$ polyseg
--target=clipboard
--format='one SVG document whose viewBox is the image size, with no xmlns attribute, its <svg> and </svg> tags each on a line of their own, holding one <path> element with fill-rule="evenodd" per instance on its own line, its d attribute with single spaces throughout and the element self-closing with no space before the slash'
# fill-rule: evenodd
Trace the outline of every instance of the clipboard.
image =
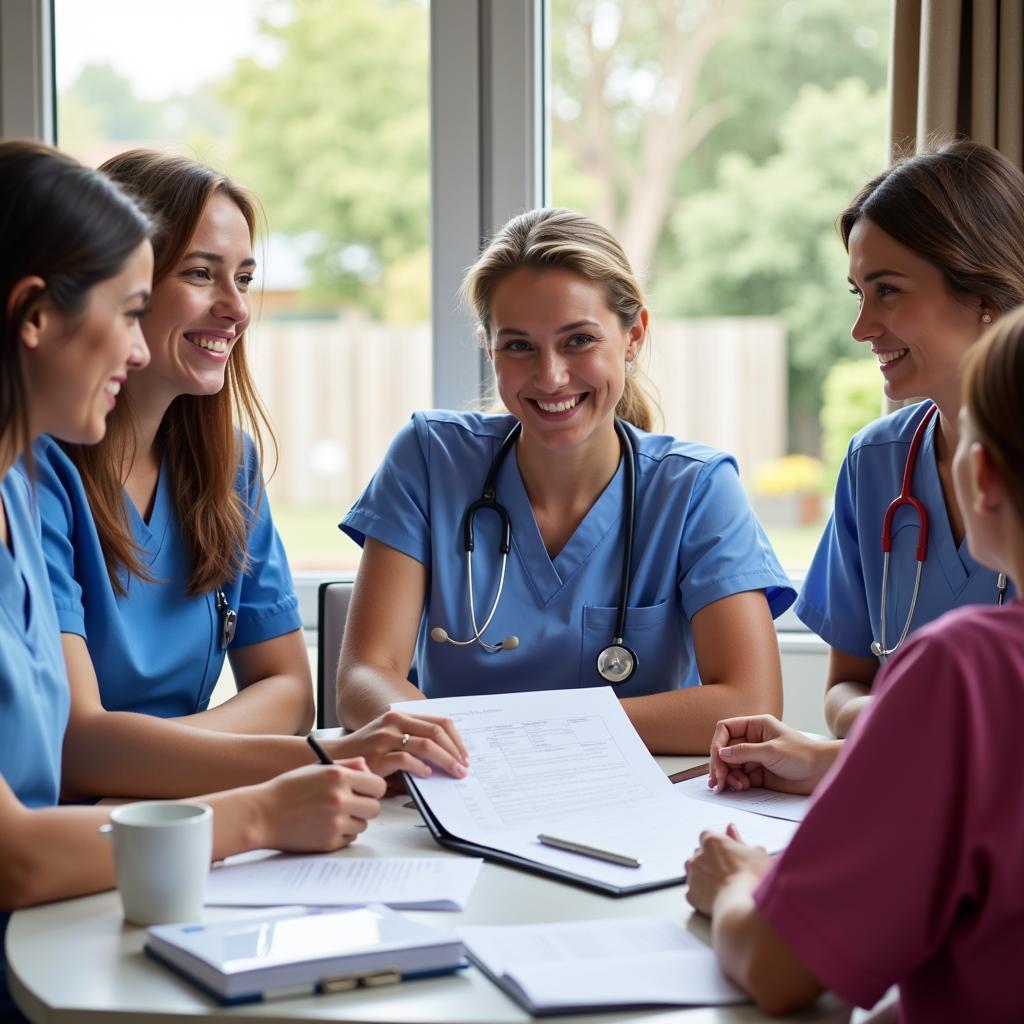
<svg viewBox="0 0 1024 1024">
<path fill-rule="evenodd" d="M 516 869 L 550 878 L 556 881 L 597 892 L 612 897 L 622 897 L 681 885 L 685 880 L 685 872 L 676 877 L 632 885 L 617 886 L 603 881 L 538 862 L 514 853 L 463 839 L 450 833 L 435 816 L 423 796 L 416 787 L 416 779 L 407 773 L 402 772 L 406 787 L 429 832 L 438 845 L 454 851 L 502 864 Z"/>
</svg>

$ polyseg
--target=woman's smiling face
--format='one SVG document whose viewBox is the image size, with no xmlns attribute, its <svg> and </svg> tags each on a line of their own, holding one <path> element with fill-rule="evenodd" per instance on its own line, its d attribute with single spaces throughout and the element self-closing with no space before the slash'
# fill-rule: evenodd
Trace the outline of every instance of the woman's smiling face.
<svg viewBox="0 0 1024 1024">
<path fill-rule="evenodd" d="M 878 360 L 886 395 L 893 400 L 926 397 L 941 401 L 946 396 L 958 397 L 961 359 L 983 330 L 981 300 L 974 296 L 953 294 L 940 269 L 897 241 L 865 216 L 856 221 L 849 235 L 849 282 L 861 305 L 851 332 L 854 339 L 870 344 Z"/>
<path fill-rule="evenodd" d="M 499 394 L 506 407 L 523 423 L 523 435 L 549 448 L 568 449 L 598 438 L 604 443 L 613 427 L 614 412 L 625 385 L 626 362 L 633 360 L 641 347 L 646 327 L 646 310 L 628 330 L 608 304 L 603 287 L 571 269 L 555 268 L 543 270 L 521 269 L 508 274 L 495 286 L 491 299 L 489 354 L 494 366 Z"/>
<path fill-rule="evenodd" d="M 155 288 L 144 328 L 152 359 L 145 374 L 147 391 L 158 390 L 171 400 L 181 395 L 212 395 L 224 387 L 226 366 L 233 348 L 251 319 L 249 290 L 256 265 L 249 226 L 240 208 L 229 196 L 218 192 L 209 199 L 184 255 Z"/>
<path fill-rule="evenodd" d="M 106 433 L 106 422 L 129 371 L 145 367 L 149 356 L 140 323 L 151 288 L 153 265 L 152 247 L 147 239 L 127 259 L 118 274 L 91 287 L 83 312 L 67 317 L 50 310 L 27 353 L 25 362 L 30 398 L 30 428 L 33 434 L 48 433 L 74 444 L 96 444 Z"/>
</svg>

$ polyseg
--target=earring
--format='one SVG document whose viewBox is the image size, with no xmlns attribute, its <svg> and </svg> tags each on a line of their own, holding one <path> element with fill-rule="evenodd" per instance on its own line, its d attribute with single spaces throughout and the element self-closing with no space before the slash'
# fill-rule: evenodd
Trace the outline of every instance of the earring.
<svg viewBox="0 0 1024 1024">
<path fill-rule="evenodd" d="M 635 369 L 634 363 L 634 359 L 628 359 L 625 363 L 625 367 L 627 374 L 633 373 Z"/>
<path fill-rule="evenodd" d="M 990 313 L 986 312 L 981 315 L 981 322 L 985 324 L 991 324 L 993 318 Z"/>
</svg>

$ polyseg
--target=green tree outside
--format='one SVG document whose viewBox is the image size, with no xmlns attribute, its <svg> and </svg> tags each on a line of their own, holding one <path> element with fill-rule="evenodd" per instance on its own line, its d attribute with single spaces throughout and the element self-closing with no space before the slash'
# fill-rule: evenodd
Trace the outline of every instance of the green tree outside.
<svg viewBox="0 0 1024 1024">
<path fill-rule="evenodd" d="M 360 306 L 385 319 L 426 319 L 429 314 L 429 38 L 427 5 L 409 0 L 365 0 L 359 3 L 338 3 L 334 0 L 293 0 L 289 21 L 262 21 L 262 34 L 276 43 L 281 59 L 269 66 L 243 59 L 220 91 L 235 117 L 233 173 L 260 195 L 274 231 L 314 235 L 310 260 L 314 300 Z"/>
<path fill-rule="evenodd" d="M 815 450 L 822 384 L 830 366 L 842 356 L 855 356 L 856 348 L 848 334 L 855 315 L 855 300 L 846 293 L 847 259 L 834 222 L 860 185 L 882 166 L 877 127 L 885 120 L 885 93 L 868 91 L 863 82 L 851 78 L 830 91 L 807 85 L 778 125 L 778 151 L 760 163 L 741 153 L 729 153 L 720 160 L 713 185 L 680 203 L 672 225 L 681 250 L 675 268 L 660 275 L 654 293 L 654 305 L 661 315 L 780 315 L 788 328 L 790 396 L 794 450 Z"/>
</svg>

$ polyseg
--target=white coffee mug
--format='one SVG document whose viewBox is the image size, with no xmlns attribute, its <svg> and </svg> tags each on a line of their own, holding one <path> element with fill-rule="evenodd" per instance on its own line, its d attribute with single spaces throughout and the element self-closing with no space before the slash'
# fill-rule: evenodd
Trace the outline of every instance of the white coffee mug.
<svg viewBox="0 0 1024 1024">
<path fill-rule="evenodd" d="M 111 835 L 119 890 L 126 921 L 141 925 L 193 921 L 201 918 L 207 878 L 212 857 L 213 813 L 209 806 L 196 802 L 174 801 L 145 801 L 119 806 L 112 811 L 110 824 L 102 826 L 100 832 Z"/>
</svg>

